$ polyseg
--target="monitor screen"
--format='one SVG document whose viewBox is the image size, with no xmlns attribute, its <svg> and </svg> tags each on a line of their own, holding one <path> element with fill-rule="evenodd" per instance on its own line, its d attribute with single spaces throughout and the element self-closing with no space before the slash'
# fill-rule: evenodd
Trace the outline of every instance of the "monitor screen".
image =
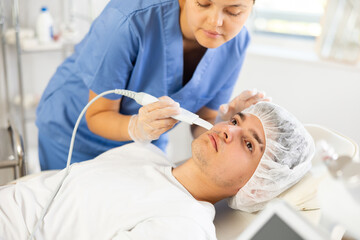
<svg viewBox="0 0 360 240">
<path fill-rule="evenodd" d="M 264 225 L 251 239 L 252 240 L 261 240 L 278 239 L 282 239 L 301 240 L 305 240 L 300 236 L 281 219 L 278 215 L 274 214 Z"/>
</svg>

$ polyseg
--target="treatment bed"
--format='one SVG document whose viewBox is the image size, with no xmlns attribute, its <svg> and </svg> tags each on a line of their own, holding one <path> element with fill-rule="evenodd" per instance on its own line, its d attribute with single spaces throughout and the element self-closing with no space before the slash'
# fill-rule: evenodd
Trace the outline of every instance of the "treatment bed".
<svg viewBox="0 0 360 240">
<path fill-rule="evenodd" d="M 321 157 L 317 151 L 313 159 L 313 166 L 310 172 L 305 175 L 305 177 L 292 187 L 283 193 L 278 197 L 287 203 L 298 213 L 311 224 L 316 228 L 320 228 L 322 214 L 321 207 L 318 200 L 318 187 L 323 181 L 331 177 L 325 165 L 321 161 Z M 242 233 L 257 217 L 260 213 L 250 213 L 234 210 L 228 207 L 226 199 L 215 204 L 216 214 L 214 221 L 218 240 L 236 240 Z M 324 141 L 335 150 L 338 155 L 348 155 L 358 162 L 359 158 L 359 152 L 358 145 L 348 138 L 338 133 L 318 125 L 310 124 L 305 126 L 312 136 L 316 144 L 320 141 Z M 58 171 L 47 171 L 30 175 L 18 179 L 12 182 L 22 181 L 43 174 L 53 174 Z M 341 239 L 344 232 L 340 230 L 340 232 L 331 234 L 334 239 Z"/>
</svg>

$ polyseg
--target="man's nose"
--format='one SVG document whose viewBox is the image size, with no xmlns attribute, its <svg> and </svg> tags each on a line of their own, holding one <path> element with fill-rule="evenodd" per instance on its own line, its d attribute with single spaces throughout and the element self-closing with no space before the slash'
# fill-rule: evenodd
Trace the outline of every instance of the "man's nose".
<svg viewBox="0 0 360 240">
<path fill-rule="evenodd" d="M 208 21 L 211 26 L 215 27 L 219 27 L 223 25 L 223 14 L 221 10 L 222 9 L 218 9 L 215 7 L 214 6 L 208 17 Z"/>
<path fill-rule="evenodd" d="M 225 143 L 229 143 L 235 139 L 236 135 L 240 133 L 241 129 L 239 126 L 235 126 L 229 125 L 225 123 L 221 123 L 216 125 L 212 128 Z"/>
</svg>

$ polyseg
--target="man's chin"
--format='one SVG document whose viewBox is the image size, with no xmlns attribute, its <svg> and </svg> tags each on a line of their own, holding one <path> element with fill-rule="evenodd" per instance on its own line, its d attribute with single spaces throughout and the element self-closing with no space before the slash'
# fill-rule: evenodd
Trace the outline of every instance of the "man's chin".
<svg viewBox="0 0 360 240">
<path fill-rule="evenodd" d="M 192 157 L 196 163 L 196 164 L 201 166 L 205 166 L 208 164 L 207 160 L 209 157 L 208 155 L 209 151 L 207 142 L 199 137 L 197 139 L 193 140 L 192 145 Z"/>
</svg>

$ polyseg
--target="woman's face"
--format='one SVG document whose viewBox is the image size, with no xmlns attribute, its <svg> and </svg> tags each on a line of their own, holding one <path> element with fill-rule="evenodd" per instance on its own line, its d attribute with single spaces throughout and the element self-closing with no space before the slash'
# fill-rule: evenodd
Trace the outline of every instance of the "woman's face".
<svg viewBox="0 0 360 240">
<path fill-rule="evenodd" d="M 179 0 L 181 8 L 180 22 L 182 31 L 185 38 L 191 40 L 196 40 L 201 45 L 206 48 L 216 48 L 235 37 L 240 32 L 252 10 L 253 4 L 253 0 Z"/>
</svg>

